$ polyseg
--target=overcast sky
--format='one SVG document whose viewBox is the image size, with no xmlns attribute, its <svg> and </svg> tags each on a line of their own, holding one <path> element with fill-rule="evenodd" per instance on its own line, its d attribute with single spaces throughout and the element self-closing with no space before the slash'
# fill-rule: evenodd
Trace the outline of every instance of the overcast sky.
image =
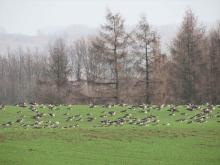
<svg viewBox="0 0 220 165">
<path fill-rule="evenodd" d="M 126 24 L 131 25 L 136 24 L 139 16 L 145 13 L 150 24 L 154 25 L 177 24 L 181 22 L 184 12 L 187 8 L 191 8 L 203 23 L 213 23 L 220 19 L 220 0 L 0 0 L 0 27 L 5 29 L 8 33 L 20 33 L 24 34 L 35 35 L 38 29 L 51 26 L 56 26 L 61 27 L 73 24 L 83 24 L 92 27 L 97 27 L 104 22 L 104 17 L 106 12 L 106 8 L 120 12 L 126 20 Z"/>
</svg>

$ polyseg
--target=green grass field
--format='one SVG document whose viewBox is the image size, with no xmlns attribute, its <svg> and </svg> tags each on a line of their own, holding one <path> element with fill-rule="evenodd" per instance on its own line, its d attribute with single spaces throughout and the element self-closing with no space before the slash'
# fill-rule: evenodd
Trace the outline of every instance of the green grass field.
<svg viewBox="0 0 220 165">
<path fill-rule="evenodd" d="M 92 164 L 97 165 L 113 165 L 117 164 L 124 165 L 161 165 L 216 165 L 220 164 L 220 106 L 208 106 L 204 105 L 196 108 L 191 111 L 185 106 L 177 106 L 175 109 L 168 105 L 162 108 L 155 106 L 145 107 L 115 106 L 110 108 L 99 106 L 90 109 L 87 105 L 54 106 L 42 105 L 28 106 L 27 107 L 11 106 L 6 106 L 0 110 L 0 165 L 84 165 Z"/>
</svg>

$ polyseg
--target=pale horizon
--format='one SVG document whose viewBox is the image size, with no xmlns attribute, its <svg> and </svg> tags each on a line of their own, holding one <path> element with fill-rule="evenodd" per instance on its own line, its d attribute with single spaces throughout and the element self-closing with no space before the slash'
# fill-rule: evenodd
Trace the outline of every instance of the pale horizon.
<svg viewBox="0 0 220 165">
<path fill-rule="evenodd" d="M 138 22 L 140 15 L 146 14 L 149 23 L 156 26 L 167 25 L 180 25 L 186 9 L 191 8 L 195 14 L 199 19 L 199 21 L 205 24 L 214 24 L 220 20 L 220 12 L 219 8 L 220 4 L 219 0 L 213 0 L 211 4 L 209 0 L 188 0 L 184 1 L 178 0 L 171 0 L 165 2 L 161 0 L 150 0 L 146 1 L 140 0 L 135 1 L 129 0 L 120 1 L 112 0 L 96 0 L 92 1 L 84 0 L 72 0 L 74 1 L 66 0 L 57 0 L 53 1 L 49 0 L 41 0 L 37 1 L 31 0 L 13 0 L 0 0 L 0 29 L 8 33 L 13 33 L 29 35 L 36 35 L 39 29 L 42 29 L 52 27 L 67 27 L 71 25 L 84 25 L 93 28 L 97 28 L 105 22 L 106 9 L 108 8 L 114 12 L 120 12 L 125 19 L 125 25 L 134 25 Z"/>
</svg>

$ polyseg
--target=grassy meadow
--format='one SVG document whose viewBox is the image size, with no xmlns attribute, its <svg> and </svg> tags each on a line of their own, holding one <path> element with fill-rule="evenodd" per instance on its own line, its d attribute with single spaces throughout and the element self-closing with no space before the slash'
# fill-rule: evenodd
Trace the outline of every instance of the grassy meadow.
<svg viewBox="0 0 220 165">
<path fill-rule="evenodd" d="M 139 164 L 160 165 L 220 165 L 220 106 L 204 105 L 199 106 L 189 105 L 175 106 L 171 105 L 161 106 L 130 106 L 126 105 L 120 106 L 111 106 L 65 105 L 60 105 L 56 106 L 50 105 L 36 105 L 5 106 L 0 107 L 0 165 L 75 165 L 86 165 L 90 164 L 99 165 L 141 165 Z"/>
</svg>

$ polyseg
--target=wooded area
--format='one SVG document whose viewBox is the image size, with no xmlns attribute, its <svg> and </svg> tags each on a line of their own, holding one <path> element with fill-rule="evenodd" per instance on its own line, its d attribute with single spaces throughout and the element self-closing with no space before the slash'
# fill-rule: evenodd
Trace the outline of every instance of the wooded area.
<svg viewBox="0 0 220 165">
<path fill-rule="evenodd" d="M 217 23 L 215 27 L 207 31 L 205 27 L 201 25 L 196 17 L 191 10 L 187 10 L 183 19 L 182 23 L 176 36 L 171 43 L 167 43 L 170 51 L 166 54 L 162 54 L 160 48 L 160 36 L 150 26 L 145 17 L 141 17 L 135 28 L 131 31 L 127 31 L 125 25 L 125 21 L 120 13 L 114 13 L 107 11 L 106 18 L 106 22 L 101 26 L 98 34 L 96 35 L 81 39 L 73 43 L 66 43 L 65 40 L 60 38 L 49 44 L 48 49 L 48 53 L 40 52 L 37 50 L 28 50 L 19 49 L 16 51 L 8 50 L 7 54 L 0 55 L 0 103 L 9 104 L 13 104 L 21 102 L 27 102 L 50 103 L 56 104 L 65 103 L 94 103 L 98 104 L 111 103 L 121 103 L 138 104 L 142 103 L 151 104 L 161 104 L 168 103 L 179 104 L 194 103 L 199 104 L 208 102 L 214 104 L 220 104 L 220 23 Z"/>
</svg>

